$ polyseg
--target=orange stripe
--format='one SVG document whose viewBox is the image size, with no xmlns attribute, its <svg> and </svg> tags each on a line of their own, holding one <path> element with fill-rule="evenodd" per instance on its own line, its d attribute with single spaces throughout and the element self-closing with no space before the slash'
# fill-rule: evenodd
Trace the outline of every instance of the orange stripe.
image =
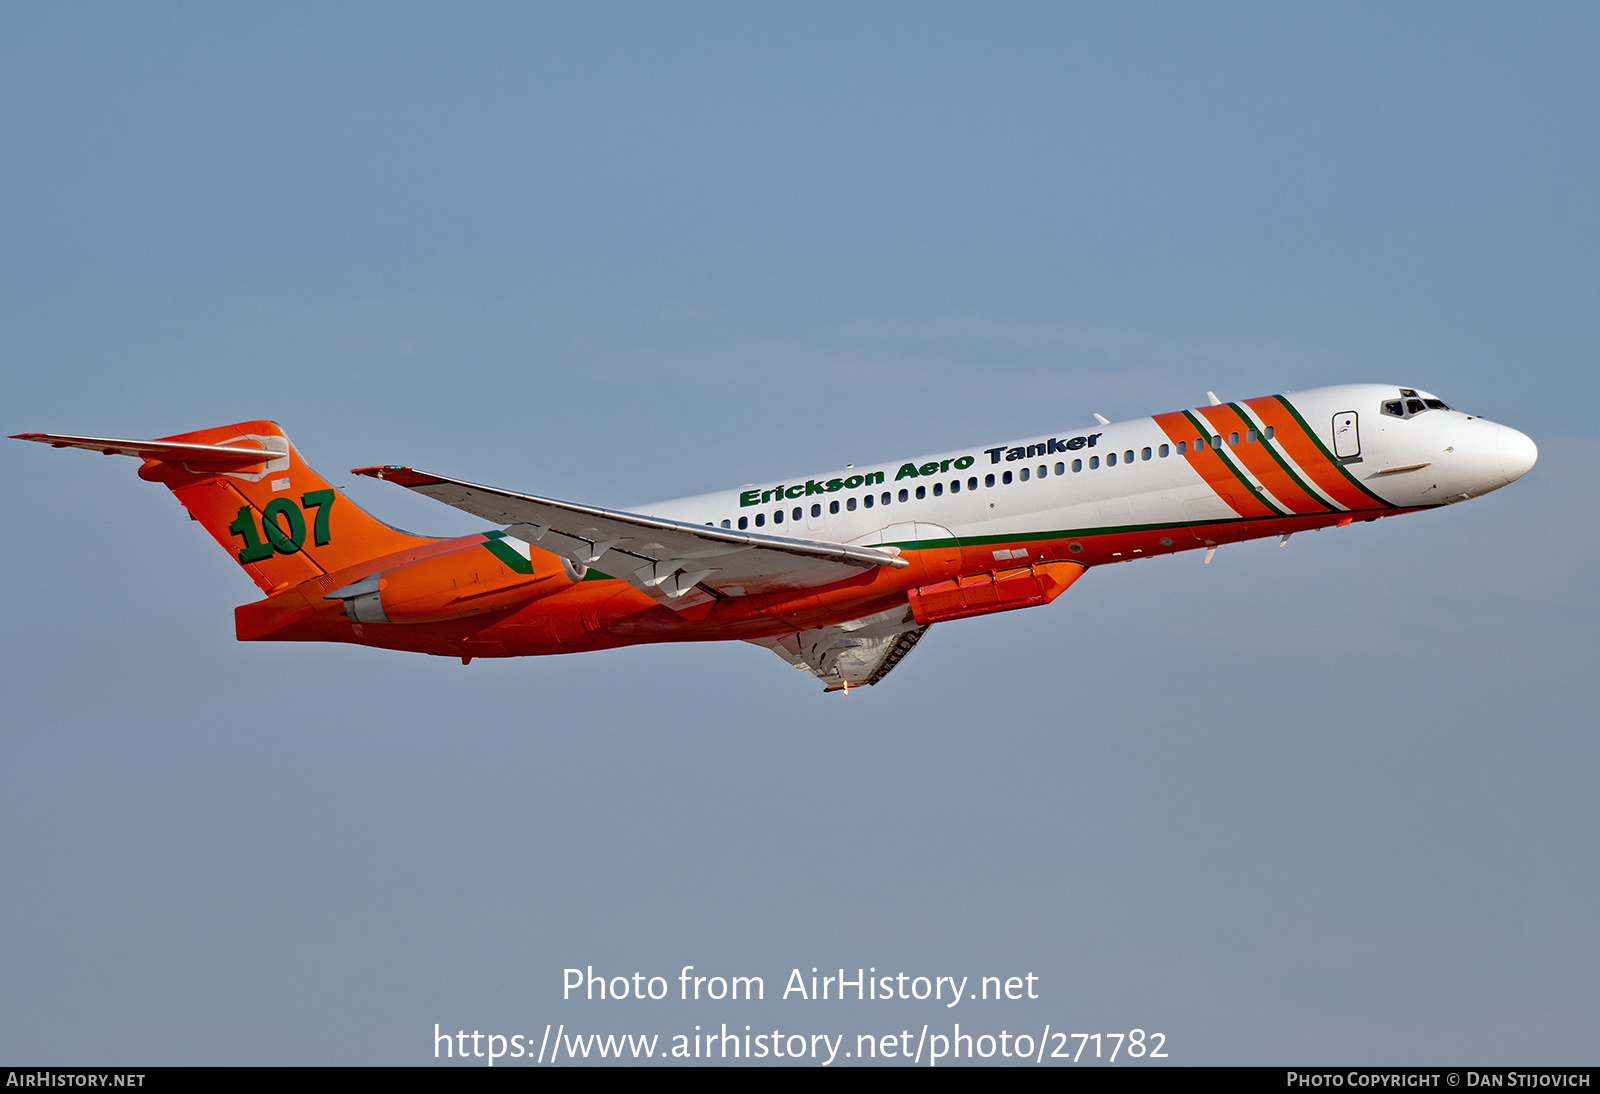
<svg viewBox="0 0 1600 1094">
<path fill-rule="evenodd" d="M 1351 482 L 1318 442 L 1308 435 L 1293 415 L 1274 397 L 1263 397 L 1244 401 L 1246 406 L 1266 425 L 1274 429 L 1274 443 L 1279 444 L 1317 487 L 1346 508 L 1354 510 L 1386 508 Z"/>
<path fill-rule="evenodd" d="M 1232 456 L 1245 466 L 1282 505 L 1298 515 L 1330 512 L 1332 507 L 1303 488 L 1283 469 L 1266 449 L 1263 440 L 1252 444 L 1245 439 L 1255 426 L 1227 405 L 1218 405 L 1196 412 L 1199 417 L 1211 423 L 1217 432 L 1225 436 L 1233 432 L 1240 433 L 1240 444 L 1229 447 Z"/>
<path fill-rule="evenodd" d="M 1154 416 L 1154 420 L 1173 442 L 1188 442 L 1185 457 L 1217 495 L 1241 516 L 1252 519 L 1277 515 L 1247 488 L 1212 449 L 1208 438 L 1206 448 L 1197 452 L 1194 448 L 1195 435 L 1193 426 L 1181 411 Z"/>
</svg>

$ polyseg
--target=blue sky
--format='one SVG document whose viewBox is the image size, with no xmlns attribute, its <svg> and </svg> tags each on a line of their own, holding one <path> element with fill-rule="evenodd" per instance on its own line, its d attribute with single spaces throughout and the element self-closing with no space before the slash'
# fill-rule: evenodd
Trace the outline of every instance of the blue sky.
<svg viewBox="0 0 1600 1094">
<path fill-rule="evenodd" d="M 229 610 L 255 589 L 132 463 L 6 442 L 0 779 L 0 1057 L 35 1062 L 422 1062 L 433 1027 L 661 1029 L 750 1020 L 748 1010 L 561 1004 L 561 968 L 725 968 L 777 978 L 811 965 L 1042 975 L 1043 1001 L 996 1008 L 995 1023 L 1165 1031 L 1176 1062 L 1593 1062 L 1600 974 L 1595 656 L 1597 163 L 1597 12 L 1589 5 L 1153 5 L 11 6 L 0 15 L 0 341 L 5 428 L 152 437 L 262 416 L 283 422 L 308 460 L 381 518 L 427 533 L 478 531 L 472 518 L 344 469 L 384 461 L 613 506 L 1199 404 L 1343 381 L 1409 383 L 1534 436 L 1541 463 L 1510 489 L 1450 510 L 1334 531 L 1092 573 L 1052 607 L 939 626 L 885 684 L 844 699 L 743 643 L 472 664 L 358 649 L 235 644 Z M 759 1021 L 852 1031 L 932 1020 L 920 1005 L 817 1017 L 768 1002 Z"/>
</svg>

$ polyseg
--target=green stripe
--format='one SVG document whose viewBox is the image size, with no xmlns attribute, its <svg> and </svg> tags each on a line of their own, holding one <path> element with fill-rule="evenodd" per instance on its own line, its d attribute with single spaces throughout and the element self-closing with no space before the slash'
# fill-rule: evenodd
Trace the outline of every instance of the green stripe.
<svg viewBox="0 0 1600 1094">
<path fill-rule="evenodd" d="M 1148 533 L 1177 531 L 1189 528 L 1257 524 L 1269 519 L 1236 517 L 1229 518 L 1134 525 L 1093 527 L 1080 529 L 1065 529 L 1003 535 L 900 541 L 871 546 L 893 546 L 908 550 L 925 550 L 1010 544 L 1027 544 L 1058 540 L 1091 540 L 1098 537 L 1131 533 Z M 590 566 L 584 580 L 619 580 Z M 1420 511 L 1443 507 L 1439 504 L 1408 507 L 1400 512 Z M 1291 519 L 1321 514 L 1285 514 Z"/>
<path fill-rule="evenodd" d="M 1086 539 L 1101 536 L 1140 532 L 1172 531 L 1197 527 L 1249 523 L 1251 518 L 1236 517 L 1230 518 L 1136 525 L 1095 527 L 1080 529 L 1053 530 L 1030 533 L 988 536 L 975 536 L 934 540 L 897 541 L 883 546 L 894 546 L 909 550 L 921 550 L 954 547 L 967 547 L 1058 540 Z"/>
<path fill-rule="evenodd" d="M 1266 436 L 1264 430 L 1258 429 L 1258 442 L 1272 455 L 1274 459 L 1296 485 L 1300 488 L 1311 498 L 1331 513 L 1339 510 L 1322 500 L 1320 494 L 1302 479 L 1284 459 Z M 1236 411 L 1242 419 L 1254 427 L 1257 423 L 1242 407 L 1235 403 L 1227 404 Z"/>
<path fill-rule="evenodd" d="M 1273 397 L 1287 409 L 1308 436 L 1323 454 L 1351 484 L 1383 508 L 1392 508 L 1392 504 L 1375 495 L 1356 479 L 1322 443 L 1317 435 L 1309 426 L 1294 407 L 1281 394 Z"/>
<path fill-rule="evenodd" d="M 1225 466 L 1243 486 L 1249 490 L 1251 495 L 1278 515 L 1287 517 L 1292 514 L 1276 505 L 1250 482 L 1225 454 L 1220 446 L 1212 445 L 1213 451 L 1217 452 Z M 1183 411 L 1185 416 L 1197 430 L 1203 432 L 1208 439 L 1217 435 L 1207 428 L 1203 427 L 1199 420 L 1189 411 Z"/>
<path fill-rule="evenodd" d="M 1094 527 L 1079 529 L 1053 530 L 990 536 L 976 536 L 930 540 L 895 541 L 881 546 L 893 546 L 908 550 L 918 550 L 1028 543 L 1055 540 L 1085 540 L 1103 536 L 1145 532 L 1178 531 L 1186 528 L 1257 524 L 1267 521 L 1267 517 L 1255 518 L 1235 517 L 1231 518 L 1134 525 Z M 1419 511 L 1442 507 L 1442 505 L 1407 506 L 1405 511 Z M 1291 519 L 1299 519 L 1304 516 L 1315 517 L 1326 514 L 1284 514 Z"/>
<path fill-rule="evenodd" d="M 531 575 L 534 570 L 531 560 L 522 556 L 516 549 L 504 542 L 506 534 L 502 531 L 492 531 L 485 534 L 486 538 L 483 545 L 500 561 L 517 573 Z"/>
<path fill-rule="evenodd" d="M 535 571 L 531 559 L 525 558 L 515 548 L 504 542 L 506 532 L 496 530 L 485 533 L 486 541 L 483 545 L 498 559 L 516 572 L 530 575 Z M 589 566 L 582 580 L 613 580 L 612 576 Z"/>
</svg>

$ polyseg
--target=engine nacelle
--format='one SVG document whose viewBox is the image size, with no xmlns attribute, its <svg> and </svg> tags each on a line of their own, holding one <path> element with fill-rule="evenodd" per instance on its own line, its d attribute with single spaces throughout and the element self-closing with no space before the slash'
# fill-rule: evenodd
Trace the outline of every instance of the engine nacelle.
<svg viewBox="0 0 1600 1094">
<path fill-rule="evenodd" d="M 466 618 L 526 604 L 570 587 L 580 576 L 566 560 L 495 532 L 483 540 L 460 548 L 395 566 L 329 593 L 326 598 L 343 600 L 347 616 L 356 623 L 427 623 Z"/>
</svg>

